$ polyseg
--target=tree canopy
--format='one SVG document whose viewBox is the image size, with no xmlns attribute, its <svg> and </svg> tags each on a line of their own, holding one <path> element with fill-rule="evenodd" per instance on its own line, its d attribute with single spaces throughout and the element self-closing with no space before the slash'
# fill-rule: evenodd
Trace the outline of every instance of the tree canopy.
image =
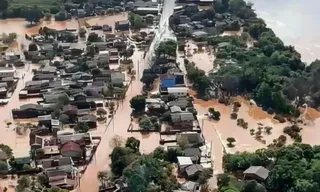
<svg viewBox="0 0 320 192">
<path fill-rule="evenodd" d="M 130 101 L 131 108 L 132 108 L 136 111 L 143 111 L 145 108 L 146 103 L 146 99 L 145 96 L 141 95 L 136 95 L 138 96 L 134 96 Z"/>
</svg>

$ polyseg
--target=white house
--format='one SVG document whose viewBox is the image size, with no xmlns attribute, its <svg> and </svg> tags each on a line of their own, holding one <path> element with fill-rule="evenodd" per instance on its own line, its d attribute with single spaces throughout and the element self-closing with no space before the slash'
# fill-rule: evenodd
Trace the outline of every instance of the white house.
<svg viewBox="0 0 320 192">
<path fill-rule="evenodd" d="M 171 94 L 177 97 L 177 98 L 186 97 L 187 97 L 188 93 L 188 88 L 184 87 L 169 87 L 167 88 L 168 90 L 168 94 Z"/>
</svg>

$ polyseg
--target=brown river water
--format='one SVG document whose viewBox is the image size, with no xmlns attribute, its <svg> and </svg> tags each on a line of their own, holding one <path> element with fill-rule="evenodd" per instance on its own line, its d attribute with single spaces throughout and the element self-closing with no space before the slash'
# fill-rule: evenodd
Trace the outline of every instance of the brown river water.
<svg viewBox="0 0 320 192">
<path fill-rule="evenodd" d="M 225 146 L 227 137 L 236 137 L 235 148 L 226 148 L 226 152 L 245 151 L 253 151 L 259 148 L 267 146 L 253 138 L 250 134 L 249 129 L 257 129 L 259 123 L 264 125 L 273 127 L 272 134 L 268 135 L 264 133 L 263 138 L 268 145 L 271 141 L 276 138 L 281 134 L 283 129 L 288 123 L 281 124 L 274 121 L 271 116 L 267 114 L 258 107 L 249 105 L 245 100 L 241 99 L 242 105 L 238 113 L 238 118 L 244 118 L 250 127 L 246 130 L 237 126 L 237 122 L 230 119 L 231 107 L 220 104 L 215 100 L 205 101 L 195 99 L 195 106 L 198 111 L 199 120 L 203 130 L 203 134 L 206 140 L 212 143 L 212 152 L 213 156 L 215 173 L 222 173 L 222 167 L 223 146 Z M 142 85 L 139 80 L 145 66 L 144 62 L 141 58 L 143 53 L 135 51 L 133 58 L 135 70 L 139 69 L 136 79 L 132 83 L 127 91 L 126 98 L 121 102 L 117 111 L 113 122 L 106 128 L 104 123 L 99 125 L 98 131 L 92 133 L 95 135 L 100 135 L 102 139 L 94 158 L 81 178 L 80 191 L 87 192 L 96 192 L 98 188 L 98 181 L 96 177 L 98 171 L 109 169 L 109 155 L 112 150 L 110 143 L 111 138 L 116 134 L 124 138 L 132 136 L 141 140 L 141 152 L 148 153 L 159 145 L 159 135 L 155 133 L 146 135 L 142 135 L 138 133 L 128 133 L 127 129 L 130 123 L 130 116 L 131 110 L 129 101 L 134 96 L 140 93 Z M 18 108 L 23 104 L 36 102 L 38 100 L 34 99 L 25 101 L 19 100 L 18 95 L 24 84 L 21 78 L 16 90 L 10 100 L 8 105 L 0 107 L 0 128 L 1 142 L 12 147 L 17 156 L 22 156 L 28 154 L 28 141 L 27 137 L 17 137 L 13 129 L 14 125 L 7 127 L 5 122 L 11 121 L 11 109 Z M 24 42 L 24 34 L 36 34 L 41 26 L 57 29 L 74 28 L 78 28 L 79 24 L 77 20 L 71 20 L 62 22 L 48 21 L 44 21 L 36 26 L 29 27 L 26 21 L 22 19 L 11 19 L 7 20 L 0 20 L 0 33 L 9 33 L 14 32 L 18 34 L 18 43 L 13 45 L 13 49 L 19 49 L 19 43 Z M 320 134 L 320 114 L 318 111 L 308 108 L 304 118 L 308 120 L 308 125 L 302 127 L 303 143 L 320 144 L 320 140 L 316 136 Z M 124 15 L 117 15 L 117 16 L 93 18 L 87 21 L 90 25 L 99 24 L 111 24 L 115 21 L 124 19 Z M 220 121 L 209 120 L 205 115 L 209 107 L 213 107 L 222 113 Z M 17 70 L 18 76 L 25 73 L 24 81 L 31 80 L 32 76 L 31 69 L 39 67 L 33 63 L 23 69 Z M 204 62 L 202 56 L 198 57 L 195 53 L 193 60 L 200 67 L 210 71 L 212 61 Z M 4 185 L 8 184 L 0 181 L 0 184 Z"/>
</svg>

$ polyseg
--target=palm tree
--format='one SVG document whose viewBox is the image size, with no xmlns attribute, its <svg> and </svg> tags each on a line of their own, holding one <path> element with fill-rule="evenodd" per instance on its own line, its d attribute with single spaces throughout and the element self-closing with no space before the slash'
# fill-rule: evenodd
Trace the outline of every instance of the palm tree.
<svg viewBox="0 0 320 192">
<path fill-rule="evenodd" d="M 97 175 L 98 180 L 102 183 L 102 186 L 105 187 L 109 185 L 109 183 L 108 183 L 110 179 L 110 175 L 108 171 L 99 171 Z"/>
</svg>

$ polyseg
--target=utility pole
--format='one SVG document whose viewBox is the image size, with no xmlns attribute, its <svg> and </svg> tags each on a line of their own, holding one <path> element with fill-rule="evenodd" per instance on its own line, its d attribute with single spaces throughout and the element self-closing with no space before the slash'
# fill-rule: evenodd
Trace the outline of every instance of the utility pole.
<svg viewBox="0 0 320 192">
<path fill-rule="evenodd" d="M 140 62 L 138 59 L 137 73 L 139 79 L 140 75 L 139 77 L 139 72 L 140 68 L 139 70 L 140 66 L 139 68 Z"/>
</svg>

